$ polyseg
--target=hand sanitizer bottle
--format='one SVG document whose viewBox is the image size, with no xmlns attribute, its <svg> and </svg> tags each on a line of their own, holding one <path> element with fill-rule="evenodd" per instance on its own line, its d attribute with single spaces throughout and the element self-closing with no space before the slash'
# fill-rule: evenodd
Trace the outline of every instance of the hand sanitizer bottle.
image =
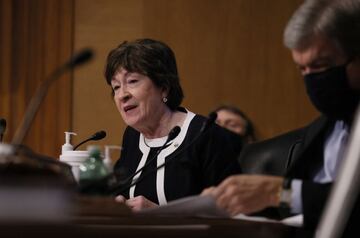
<svg viewBox="0 0 360 238">
<path fill-rule="evenodd" d="M 72 132 L 65 132 L 65 143 L 66 144 L 62 145 L 62 153 L 63 155 L 65 151 L 73 151 L 73 145 L 70 143 L 71 139 L 71 135 L 77 135 L 76 133 Z"/>
<path fill-rule="evenodd" d="M 62 162 L 69 164 L 71 167 L 74 178 L 78 183 L 79 179 L 79 167 L 88 157 L 88 152 L 86 151 L 75 151 L 73 150 L 73 146 L 71 143 L 71 135 L 76 135 L 76 133 L 72 132 L 65 132 L 65 144 L 63 145 L 61 150 L 62 152 L 59 159 Z"/>
</svg>

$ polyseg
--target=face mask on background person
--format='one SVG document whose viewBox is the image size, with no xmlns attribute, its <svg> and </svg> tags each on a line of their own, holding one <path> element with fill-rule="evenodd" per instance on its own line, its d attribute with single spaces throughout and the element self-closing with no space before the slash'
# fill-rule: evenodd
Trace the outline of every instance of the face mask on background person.
<svg viewBox="0 0 360 238">
<path fill-rule="evenodd" d="M 343 65 L 332 67 L 324 71 L 305 75 L 304 79 L 307 92 L 313 104 L 320 112 L 333 119 L 340 120 L 351 120 L 359 102 L 360 97 L 360 93 L 350 88 L 346 70 L 348 63 Z"/>
</svg>

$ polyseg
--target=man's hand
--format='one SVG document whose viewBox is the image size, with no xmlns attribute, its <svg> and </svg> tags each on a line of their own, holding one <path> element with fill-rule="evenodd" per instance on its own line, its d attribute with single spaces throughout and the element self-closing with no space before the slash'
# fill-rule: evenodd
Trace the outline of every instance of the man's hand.
<svg viewBox="0 0 360 238">
<path fill-rule="evenodd" d="M 247 214 L 259 211 L 267 207 L 274 206 L 278 206 L 279 204 L 280 193 L 282 189 L 283 178 L 275 176 L 253 175 L 238 175 L 229 177 L 222 182 L 218 187 L 211 187 L 204 190 L 201 195 L 210 195 L 214 197 L 218 206 L 228 212 L 229 214 L 234 215 L 241 213 Z"/>
<path fill-rule="evenodd" d="M 117 195 L 119 196 L 115 197 L 115 201 L 122 203 L 124 203 L 134 211 L 139 211 L 145 208 L 149 208 L 158 206 L 158 205 L 152 202 L 143 196 L 138 196 L 127 200 L 121 195 Z"/>
</svg>

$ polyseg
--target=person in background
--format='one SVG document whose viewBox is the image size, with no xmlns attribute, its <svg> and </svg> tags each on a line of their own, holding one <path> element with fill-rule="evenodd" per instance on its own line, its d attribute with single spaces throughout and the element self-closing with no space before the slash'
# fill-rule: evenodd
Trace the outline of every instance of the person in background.
<svg viewBox="0 0 360 238">
<path fill-rule="evenodd" d="M 214 111 L 218 114 L 217 115 L 216 123 L 221 126 L 243 137 L 244 143 L 246 144 L 254 142 L 257 140 L 253 124 L 246 114 L 244 113 L 239 109 L 233 106 L 225 105 L 223 105 L 219 107 Z"/>
<path fill-rule="evenodd" d="M 135 211 L 164 204 L 172 200 L 191 195 L 198 194 L 206 187 L 217 185 L 225 178 L 240 171 L 237 161 L 237 157 L 241 149 L 241 141 L 235 134 L 231 133 L 205 118 L 190 111 L 180 106 L 183 99 L 183 92 L 180 84 L 174 52 L 165 43 L 150 39 L 139 39 L 134 41 L 124 42 L 108 54 L 105 71 L 106 83 L 110 85 L 115 104 L 124 122 L 128 125 L 123 136 L 122 152 L 120 158 L 115 165 L 114 171 L 125 171 L 129 182 L 119 189 L 116 201 L 123 202 Z M 168 136 L 175 127 L 180 127 L 181 131 L 168 141 Z"/>
<path fill-rule="evenodd" d="M 308 95 L 314 106 L 323 114 L 304 129 L 303 137 L 300 144 L 300 149 L 296 150 L 287 171 L 284 176 L 246 175 L 231 176 L 218 186 L 207 189 L 202 194 L 214 196 L 219 207 L 225 209 L 232 214 L 242 213 L 250 214 L 272 206 L 280 211 L 287 208 L 287 215 L 304 214 L 304 226 L 312 230 L 316 227 L 343 158 L 356 109 L 359 103 L 360 93 L 360 0 L 307 0 L 299 8 L 290 19 L 284 33 L 284 43 L 290 50 L 294 61 L 302 74 Z M 343 237 L 359 237 L 359 221 L 360 207 L 359 196 L 358 195 Z M 267 144 L 269 150 L 281 151 L 281 143 Z M 262 149 L 254 144 L 254 149 Z"/>
</svg>

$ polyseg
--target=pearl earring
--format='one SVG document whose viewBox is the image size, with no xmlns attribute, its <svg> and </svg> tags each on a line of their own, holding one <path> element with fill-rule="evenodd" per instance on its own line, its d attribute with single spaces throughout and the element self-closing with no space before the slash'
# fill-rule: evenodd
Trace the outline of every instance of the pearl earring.
<svg viewBox="0 0 360 238">
<path fill-rule="evenodd" d="M 163 97 L 162 101 L 165 103 L 169 100 L 165 97 Z"/>
</svg>

